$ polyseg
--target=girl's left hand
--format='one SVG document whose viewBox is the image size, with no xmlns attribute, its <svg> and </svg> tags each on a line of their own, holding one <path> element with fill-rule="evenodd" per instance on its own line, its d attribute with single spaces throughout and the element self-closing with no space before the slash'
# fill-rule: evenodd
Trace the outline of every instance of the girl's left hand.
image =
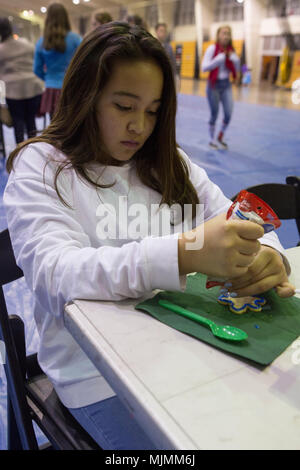
<svg viewBox="0 0 300 470">
<path fill-rule="evenodd" d="M 235 292 L 240 297 L 260 294 L 274 287 L 275 287 L 277 294 L 281 297 L 289 297 L 295 294 L 295 287 L 289 282 L 282 257 L 279 252 L 272 248 L 264 245 L 261 245 L 260 251 L 258 253 L 253 262 L 248 268 L 247 273 L 237 278 L 227 281 L 231 283 L 230 292 Z"/>
</svg>

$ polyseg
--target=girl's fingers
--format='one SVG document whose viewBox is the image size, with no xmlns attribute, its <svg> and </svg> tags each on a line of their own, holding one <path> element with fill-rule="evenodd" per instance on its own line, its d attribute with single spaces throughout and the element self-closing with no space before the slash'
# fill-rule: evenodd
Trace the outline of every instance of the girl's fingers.
<svg viewBox="0 0 300 470">
<path fill-rule="evenodd" d="M 247 255 L 239 253 L 238 255 L 238 259 L 236 260 L 238 268 L 239 267 L 246 267 L 250 266 L 253 262 L 255 258 L 254 255 Z"/>
<path fill-rule="evenodd" d="M 255 240 L 245 240 L 240 238 L 238 243 L 237 245 L 238 251 L 242 254 L 248 255 L 252 255 L 257 254 L 260 250 L 261 245 L 259 241 Z"/>
<path fill-rule="evenodd" d="M 285 280 L 286 276 L 286 271 L 283 264 L 281 256 L 274 250 L 268 247 L 262 246 L 260 251 L 255 258 L 253 262 L 248 268 L 247 272 L 241 277 L 233 280 L 232 284 L 233 284 L 232 288 L 234 291 L 245 288 L 250 285 L 256 284 L 266 278 L 269 278 L 273 276 L 278 276 L 278 279 Z"/>
<path fill-rule="evenodd" d="M 287 281 L 282 283 L 275 288 L 277 293 L 279 297 L 285 298 L 293 296 L 295 292 L 295 288 L 292 284 Z"/>
<path fill-rule="evenodd" d="M 235 220 L 230 222 L 236 224 L 236 231 L 239 236 L 244 239 L 248 241 L 249 240 L 256 240 L 264 235 L 264 229 L 259 225 L 253 222 L 247 221 L 241 221 Z"/>
<path fill-rule="evenodd" d="M 252 264 L 248 268 L 247 272 L 239 278 L 232 280 L 233 288 L 240 288 L 251 283 L 255 282 L 259 280 L 264 276 L 271 275 L 274 270 L 270 261 L 267 257 L 267 259 L 259 254 L 255 258 Z"/>
<path fill-rule="evenodd" d="M 281 285 L 285 279 L 285 275 L 284 277 L 281 272 L 278 274 L 273 274 L 264 278 L 245 287 L 244 288 L 234 289 L 234 293 L 235 291 L 239 297 L 262 294 L 275 286 Z M 277 295 L 283 296 L 289 292 L 288 287 L 286 286 L 279 290 L 280 294 Z"/>
<path fill-rule="evenodd" d="M 267 266 L 261 267 L 261 270 L 256 269 L 255 276 L 252 272 L 252 267 L 253 266 L 249 267 L 248 271 L 245 275 L 238 279 L 232 281 L 232 290 L 236 292 L 236 289 L 241 289 L 248 286 L 249 285 L 256 283 L 264 279 L 273 275 L 276 275 L 280 273 L 280 271 L 275 269 L 274 268 L 270 262 Z"/>
</svg>

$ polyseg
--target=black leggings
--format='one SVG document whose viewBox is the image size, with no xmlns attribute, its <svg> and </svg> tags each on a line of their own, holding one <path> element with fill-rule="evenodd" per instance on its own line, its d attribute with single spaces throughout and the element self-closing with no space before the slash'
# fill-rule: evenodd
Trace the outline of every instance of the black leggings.
<svg viewBox="0 0 300 470">
<path fill-rule="evenodd" d="M 36 130 L 35 117 L 40 108 L 41 94 L 34 97 L 27 99 L 14 99 L 6 98 L 7 104 L 12 117 L 13 124 L 16 142 L 19 143 L 24 141 L 24 135 L 25 127 L 27 134 L 28 138 L 36 136 Z"/>
</svg>

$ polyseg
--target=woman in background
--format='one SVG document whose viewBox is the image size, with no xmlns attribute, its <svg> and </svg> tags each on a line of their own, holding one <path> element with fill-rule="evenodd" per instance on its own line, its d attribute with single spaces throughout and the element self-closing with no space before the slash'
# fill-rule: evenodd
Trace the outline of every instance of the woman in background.
<svg viewBox="0 0 300 470">
<path fill-rule="evenodd" d="M 52 3 L 47 10 L 47 16 L 45 21 L 44 36 L 39 39 L 36 45 L 34 61 L 34 73 L 45 82 L 46 89 L 42 97 L 40 112 L 42 114 L 49 113 L 52 119 L 62 86 L 65 73 L 68 66 L 75 52 L 81 41 L 81 37 L 77 34 L 71 31 L 70 23 L 67 11 L 63 5 L 59 3 Z"/>
<path fill-rule="evenodd" d="M 6 95 L 6 102 L 12 118 L 16 143 L 21 143 L 24 139 L 25 128 L 27 133 L 28 138 L 36 136 L 36 131 L 35 116 L 39 108 L 41 97 L 43 90 L 43 84 L 33 73 L 33 64 L 34 46 L 24 38 L 14 39 L 12 27 L 9 19 L 4 17 L 0 19 L 0 34 L 1 38 L 0 49 L 0 79 L 5 83 Z"/>
<path fill-rule="evenodd" d="M 202 71 L 210 71 L 207 87 L 207 96 L 211 114 L 209 122 L 210 143 L 210 147 L 216 149 L 220 147 L 224 149 L 228 148 L 227 144 L 223 141 L 224 134 L 231 119 L 233 107 L 232 86 L 229 78 L 231 73 L 235 80 L 240 65 L 240 61 L 232 45 L 232 35 L 230 26 L 221 26 L 217 31 L 217 39 L 216 44 L 210 45 L 207 49 L 202 62 Z M 220 100 L 223 106 L 224 116 L 222 125 L 218 135 L 217 140 L 215 140 L 215 124 L 218 116 Z"/>
<path fill-rule="evenodd" d="M 101 13 L 96 13 L 93 18 L 92 23 L 92 28 L 94 29 L 99 26 L 100 26 L 103 24 L 113 21 L 113 19 L 109 13 L 107 12 L 103 12 Z"/>
<path fill-rule="evenodd" d="M 145 29 L 146 30 L 148 30 L 148 27 L 146 23 L 141 16 L 134 14 L 135 15 L 130 15 L 127 17 L 127 21 L 130 26 L 138 26 Z"/>
</svg>

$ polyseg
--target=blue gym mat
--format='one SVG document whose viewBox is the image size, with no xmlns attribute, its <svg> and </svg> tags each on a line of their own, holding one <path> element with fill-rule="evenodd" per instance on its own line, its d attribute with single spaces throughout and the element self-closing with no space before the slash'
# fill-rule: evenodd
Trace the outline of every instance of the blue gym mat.
<svg viewBox="0 0 300 470">
<path fill-rule="evenodd" d="M 285 183 L 286 176 L 293 175 L 300 175 L 300 115 L 298 111 L 239 102 L 235 102 L 232 119 L 226 134 L 226 140 L 229 146 L 228 150 L 213 150 L 208 147 L 209 138 L 208 133 L 209 110 L 206 98 L 200 96 L 186 95 L 179 95 L 178 100 L 177 131 L 177 141 L 183 149 L 197 164 L 205 169 L 212 180 L 223 190 L 224 194 L 230 198 L 244 188 L 258 184 L 271 182 L 276 183 Z M 295 221 L 284 221 L 277 233 L 284 247 L 289 248 L 297 245 L 299 239 Z M 222 122 L 222 111 L 221 108 L 216 128 L 218 130 Z"/>
</svg>

